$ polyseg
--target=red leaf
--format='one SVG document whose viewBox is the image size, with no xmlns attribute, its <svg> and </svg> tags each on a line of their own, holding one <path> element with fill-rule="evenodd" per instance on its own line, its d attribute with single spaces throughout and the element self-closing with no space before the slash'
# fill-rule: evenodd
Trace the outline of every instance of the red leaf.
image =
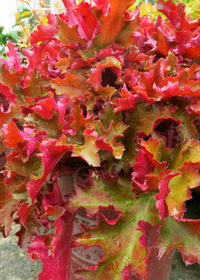
<svg viewBox="0 0 200 280">
<path fill-rule="evenodd" d="M 49 224 L 46 218 L 40 217 L 39 214 L 38 204 L 30 205 L 27 203 L 22 203 L 17 213 L 17 214 L 20 218 L 20 222 L 21 226 L 20 230 L 15 235 L 19 237 L 18 244 L 21 248 L 26 248 L 29 243 L 31 243 L 34 236 L 40 235 L 40 228 L 45 229 L 49 229 Z"/>
<path fill-rule="evenodd" d="M 160 225 L 155 225 L 153 226 L 147 222 L 146 222 L 142 220 L 138 222 L 138 230 L 139 230 L 143 232 L 143 234 L 140 238 L 140 245 L 142 245 L 142 246 L 150 249 L 157 244 L 158 241 L 160 236 L 159 229 L 160 231 Z"/>
<path fill-rule="evenodd" d="M 27 143 L 24 147 L 24 149 L 27 153 L 28 157 L 30 157 L 34 155 L 35 154 L 40 143 L 42 143 L 43 140 L 47 138 L 47 133 L 44 131 L 40 131 L 36 132 L 31 129 L 24 129 L 24 133 L 23 131 L 22 134 L 24 138 L 27 142 Z M 33 138 L 33 134 L 35 133 L 35 135 Z"/>
<path fill-rule="evenodd" d="M 37 257 L 40 258 L 43 264 L 43 271 L 39 274 L 38 279 L 41 280 L 45 280 L 51 277 L 51 280 L 60 280 L 69 279 L 70 264 L 71 252 L 71 247 L 70 249 L 73 228 L 73 224 L 74 218 L 70 213 L 66 211 L 55 223 L 56 229 L 56 233 L 55 237 L 51 243 L 50 236 L 38 236 L 34 238 L 32 246 L 28 248 L 29 255 L 33 260 Z"/>
<path fill-rule="evenodd" d="M 40 45 L 34 44 L 32 50 L 26 49 L 22 49 L 22 52 L 27 56 L 29 64 L 28 64 L 27 68 L 29 71 L 33 71 L 35 69 L 41 68 L 42 62 L 41 64 L 42 58 L 42 54 L 43 50 L 47 44 L 47 42 L 41 42 L 43 43 L 39 44 Z"/>
<path fill-rule="evenodd" d="M 86 39 L 89 43 L 89 45 L 91 44 L 91 40 L 96 37 L 96 36 L 100 31 L 100 24 L 97 20 L 97 19 L 94 15 L 89 4 L 85 2 L 81 2 L 77 8 L 74 11 L 78 21 L 77 23 L 78 25 L 78 31 L 80 38 Z"/>
<path fill-rule="evenodd" d="M 123 64 L 126 57 L 126 55 L 124 58 L 124 52 L 126 49 L 115 43 L 112 44 L 112 45 L 100 50 L 97 54 L 96 59 L 97 61 L 101 61 L 107 58 L 108 57 L 113 57 L 115 58 Z"/>
<path fill-rule="evenodd" d="M 21 132 L 18 128 L 15 122 L 11 121 L 8 125 L 6 124 L 3 125 L 2 133 L 3 139 L 4 137 L 4 142 L 7 146 L 7 147 L 11 148 L 15 148 L 20 142 L 25 142 L 21 134 Z M 15 135 L 15 137 L 12 136 Z"/>
<path fill-rule="evenodd" d="M 108 0 L 95 0 L 93 1 L 95 4 L 95 9 L 100 10 L 102 10 L 105 16 L 107 16 L 109 14 L 110 10 L 110 1 Z"/>
<path fill-rule="evenodd" d="M 8 50 L 6 51 L 5 52 L 5 53 L 8 57 L 8 59 L 5 59 L 1 58 L 0 60 L 2 60 L 5 64 L 7 68 L 8 69 L 12 68 L 16 71 L 20 71 L 22 68 L 22 66 L 20 62 L 20 59 L 17 53 L 18 53 L 18 48 L 13 47 L 16 45 L 10 41 L 8 41 L 7 46 Z"/>
<path fill-rule="evenodd" d="M 197 67 L 197 65 L 193 65 L 189 68 L 184 69 L 180 68 L 180 71 L 178 71 L 176 76 L 168 75 L 165 74 L 167 69 L 170 62 L 170 58 L 163 60 L 162 58 L 155 63 L 153 65 L 149 72 L 142 72 L 140 75 L 140 79 L 137 87 L 131 80 L 131 84 L 133 87 L 133 92 L 141 95 L 142 98 L 150 104 L 170 97 L 177 96 L 200 96 L 200 90 L 197 85 L 199 85 L 199 81 L 194 81 L 193 76 L 191 76 L 195 74 Z"/>
<path fill-rule="evenodd" d="M 78 6 L 76 5 L 75 1 L 71 1 L 65 0 L 63 2 L 67 11 L 65 16 L 66 16 L 68 23 L 69 26 L 72 27 L 77 25 L 77 30 L 78 34 L 81 39 L 85 39 L 89 47 L 92 43 L 92 39 L 96 37 L 96 36 L 100 31 L 100 25 L 93 13 L 91 9 L 91 5 L 85 2 L 81 2 Z"/>
<path fill-rule="evenodd" d="M 43 73 L 34 72 L 29 74 L 29 77 L 34 77 L 34 74 L 36 74 L 35 80 L 37 81 L 39 80 L 48 79 L 56 78 L 58 76 L 62 75 L 60 69 L 55 68 L 55 64 L 65 50 L 62 50 L 66 47 L 63 47 L 62 42 L 61 42 L 56 39 L 54 40 L 41 42 L 39 45 L 34 43 L 32 49 L 22 49 L 23 53 L 27 56 L 29 64 L 27 65 L 27 69 L 32 71 L 32 70 L 36 69 L 42 72 Z M 22 88 L 26 87 L 26 78 L 21 84 Z M 42 75 L 42 79 L 41 78 L 41 73 Z"/>
<path fill-rule="evenodd" d="M 199 57 L 200 47 L 200 35 L 196 35 L 198 36 L 193 36 L 190 40 L 190 47 L 188 47 L 188 43 L 186 48 L 186 45 L 183 51 L 182 50 L 182 55 L 183 55 L 189 58 L 194 58 Z M 199 29 L 196 31 L 199 32 Z M 183 36 L 185 35 L 184 33 Z"/>
<path fill-rule="evenodd" d="M 131 265 L 129 265 L 125 267 L 122 271 L 123 272 L 121 272 L 123 276 L 123 280 L 130 280 L 132 276 L 134 276 L 135 275 L 132 269 Z"/>
<path fill-rule="evenodd" d="M 183 167 L 177 169 L 181 172 L 171 180 L 169 185 L 170 189 L 170 192 L 166 198 L 166 203 L 168 208 L 169 214 L 175 218 L 176 220 L 180 220 L 183 217 L 186 210 L 185 206 L 185 202 L 190 199 L 192 198 L 190 190 L 199 186 L 200 184 L 200 180 L 199 169 L 200 165 L 199 162 L 193 164 L 190 160 L 190 162 L 185 162 L 183 166 Z"/>
<path fill-rule="evenodd" d="M 18 217 L 21 217 L 20 222 L 22 226 L 26 228 L 28 227 L 27 223 L 30 210 L 31 206 L 30 207 L 28 203 L 22 203 L 19 208 L 17 214 Z"/>
<path fill-rule="evenodd" d="M 167 196 L 170 192 L 169 183 L 170 181 L 173 177 L 178 175 L 178 173 L 175 174 L 175 173 L 170 174 L 170 170 L 168 175 L 161 181 L 160 180 L 159 187 L 159 194 L 156 194 L 155 198 L 159 201 L 156 202 L 156 206 L 159 210 L 159 214 L 160 220 L 164 218 L 165 217 L 169 216 L 168 208 L 166 202 L 166 198 Z"/>
<path fill-rule="evenodd" d="M 61 216 L 64 212 L 65 211 L 63 207 L 62 206 L 64 202 L 62 196 L 60 192 L 59 186 L 56 184 L 54 184 L 54 188 L 52 192 L 50 193 L 43 194 L 44 198 L 42 202 L 45 210 L 45 212 L 42 216 L 42 217 L 53 216 L 57 218 Z"/>
<path fill-rule="evenodd" d="M 120 218 L 120 217 L 124 216 L 121 212 L 121 211 L 116 210 L 114 206 L 113 205 L 109 205 L 108 207 L 103 206 L 99 206 L 99 210 L 98 213 L 100 213 L 106 221 L 107 223 L 111 225 L 115 225 Z M 99 216 L 100 215 L 96 216 L 99 217 Z"/>
<path fill-rule="evenodd" d="M 32 110 L 42 116 L 43 118 L 48 119 L 52 118 L 54 110 L 55 102 L 53 97 L 52 94 L 49 94 L 49 98 L 43 99 L 45 100 L 40 101 L 32 106 L 31 107 Z"/>
<path fill-rule="evenodd" d="M 55 105 L 55 109 L 59 112 L 59 121 L 63 124 L 65 119 L 66 111 L 70 106 L 71 104 L 70 99 L 69 97 L 65 95 L 60 95 L 62 96 L 57 97 L 58 99 Z"/>
<path fill-rule="evenodd" d="M 45 205 L 45 207 L 50 206 L 54 206 L 59 205 L 60 207 L 63 203 L 64 202 L 61 194 L 60 191 L 58 184 L 54 184 L 54 187 L 52 192 L 50 193 L 46 193 L 42 195 L 44 195 L 44 199 L 43 202 Z"/>
<path fill-rule="evenodd" d="M 74 15 L 74 11 L 73 10 L 77 7 L 76 0 L 63 0 L 63 3 L 66 9 L 67 14 L 69 23 L 70 27 L 71 26 L 78 24 L 77 19 Z"/>
<path fill-rule="evenodd" d="M 133 170 L 132 176 L 133 190 L 135 190 L 135 183 L 142 191 L 146 191 L 148 188 L 147 184 L 146 186 L 147 181 L 146 180 L 146 176 L 150 173 L 154 171 L 154 167 L 152 162 L 147 155 L 142 149 L 136 158 L 136 162 L 134 166 L 132 167 L 134 171 Z"/>
<path fill-rule="evenodd" d="M 121 91 L 121 98 L 115 98 L 113 102 L 114 108 L 114 112 L 116 113 L 124 110 L 128 110 L 133 111 L 135 107 L 135 105 L 138 99 L 138 97 L 137 95 L 133 95 L 128 91 L 126 86 L 124 85 L 123 89 Z"/>
<path fill-rule="evenodd" d="M 69 146 L 65 145 L 60 145 L 58 141 L 53 139 L 49 139 L 48 141 L 43 141 L 40 147 L 41 153 L 40 158 L 41 156 L 44 168 L 43 175 L 41 178 L 37 179 L 33 179 L 28 182 L 27 187 L 28 192 L 32 202 L 34 201 L 42 185 L 45 181 L 47 177 L 53 169 L 61 157 L 68 151 L 72 150 Z"/>
<path fill-rule="evenodd" d="M 199 42 L 200 38 L 199 33 L 199 25 L 198 20 L 193 22 L 189 22 L 186 18 L 185 12 L 185 8 L 184 3 L 179 3 L 178 5 L 174 4 L 172 0 L 168 0 L 166 3 L 164 0 L 159 0 L 157 4 L 157 6 L 158 10 L 167 16 L 175 30 L 175 40 L 177 44 L 176 52 L 179 53 L 188 58 L 192 58 L 200 56 L 199 55 L 199 49 L 200 51 Z"/>
<path fill-rule="evenodd" d="M 116 123 L 112 120 L 107 130 L 105 130 L 102 122 L 98 122 L 96 126 L 96 130 L 98 134 L 98 138 L 97 139 L 96 144 L 99 149 L 104 149 L 112 152 L 114 157 L 118 159 L 121 159 L 124 151 L 125 149 L 121 142 L 116 142 L 117 137 L 121 137 L 125 136 L 123 134 L 127 127 L 124 123 L 120 122 L 121 123 Z"/>
<path fill-rule="evenodd" d="M 159 11 L 166 15 L 171 22 L 175 29 L 179 30 L 188 30 L 186 29 L 190 26 L 189 25 L 185 17 L 185 7 L 183 3 L 180 3 L 177 5 L 173 3 L 173 0 L 169 0 L 166 2 L 163 0 L 159 0 L 157 3 L 157 7 L 158 11 Z"/>
<path fill-rule="evenodd" d="M 116 277 L 120 279 L 122 272 L 123 274 L 128 266 L 130 273 L 139 277 L 142 279 L 146 279 L 147 273 L 146 266 L 149 253 L 149 249 L 141 246 L 140 242 L 141 232 L 137 231 L 138 223 L 141 219 L 141 212 L 136 209 L 137 207 L 141 208 L 141 203 L 147 203 L 145 207 L 154 207 L 151 199 L 146 194 L 137 199 L 130 197 L 130 201 L 126 197 L 125 193 L 122 193 L 122 186 L 121 191 L 118 195 L 118 182 L 111 182 L 107 181 L 107 189 L 102 191 L 102 187 L 106 189 L 105 181 L 100 183 L 99 188 L 95 183 L 95 187 L 88 188 L 86 191 L 82 190 L 82 195 L 79 194 L 77 198 L 77 202 L 79 206 L 83 203 L 86 207 L 87 211 L 94 213 L 94 208 L 97 208 L 97 200 L 102 204 L 112 200 L 115 208 L 122 209 L 122 213 L 128 213 L 120 218 L 117 223 L 110 225 L 102 218 L 98 220 L 98 224 L 95 228 L 89 229 L 84 229 L 82 233 L 75 236 L 73 246 L 84 246 L 84 248 L 88 248 L 94 246 L 100 247 L 104 250 L 105 256 L 101 259 L 99 263 L 91 268 L 87 268 L 78 272 L 78 275 L 84 279 L 103 279 L 109 275 L 110 280 Z M 145 209 L 142 215 L 144 219 L 154 226 L 157 219 L 154 209 L 147 218 Z M 127 182 L 123 187 L 127 189 Z M 124 212 L 123 208 L 129 207 Z M 134 221 L 130 222 L 130 221 L 134 216 Z M 129 249 L 131 243 L 131 250 L 127 250 Z M 131 203 L 136 204 L 131 206 Z"/>
<path fill-rule="evenodd" d="M 101 137 L 96 140 L 96 144 L 99 149 L 111 152 L 113 152 L 113 149 L 110 144 L 105 141 L 105 136 L 104 136 L 102 137 Z"/>
<path fill-rule="evenodd" d="M 86 78 L 81 75 L 76 75 L 76 76 L 69 72 L 66 72 L 65 75 L 66 76 L 62 79 L 58 77 L 58 78 L 51 80 L 52 84 L 52 87 L 57 91 L 55 92 L 59 95 L 66 94 L 72 99 L 75 97 L 80 97 L 78 96 L 86 95 L 88 92 L 89 85 L 86 82 Z"/>
<path fill-rule="evenodd" d="M 12 93 L 9 87 L 5 86 L 4 84 L 0 83 L 0 92 L 3 97 L 4 99 L 5 97 L 5 100 L 1 100 L 1 105 L 4 105 L 2 103 L 4 102 L 2 101 L 6 101 L 8 102 L 9 100 L 9 105 L 12 104 L 16 103 L 17 102 L 16 99 L 17 95 Z"/>
<path fill-rule="evenodd" d="M 57 29 L 55 25 L 56 23 L 56 16 L 50 13 L 49 12 L 47 16 L 48 20 L 48 25 L 38 25 L 37 27 L 38 31 L 35 31 L 31 33 L 31 36 L 30 41 L 32 45 L 33 45 L 39 42 L 49 41 L 53 39 L 55 39 L 55 35 L 57 31 Z"/>
<path fill-rule="evenodd" d="M 156 246 L 158 250 L 158 258 L 160 259 L 168 254 L 172 249 L 177 248 L 181 252 L 183 260 L 184 260 L 186 265 L 190 265 L 197 261 L 199 265 L 200 263 L 200 220 L 192 220 L 182 219 L 181 221 L 177 221 L 171 217 L 166 218 L 168 219 L 164 219 L 160 230 L 161 238 Z"/>
</svg>

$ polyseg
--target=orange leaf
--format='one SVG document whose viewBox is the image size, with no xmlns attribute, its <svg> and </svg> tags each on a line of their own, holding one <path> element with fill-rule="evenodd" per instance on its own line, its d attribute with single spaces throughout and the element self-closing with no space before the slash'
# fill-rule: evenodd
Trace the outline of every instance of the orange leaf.
<svg viewBox="0 0 200 280">
<path fill-rule="evenodd" d="M 66 72 L 65 77 L 64 79 L 59 78 L 59 77 L 53 80 L 52 81 L 52 87 L 57 90 L 56 91 L 57 95 L 68 94 L 70 98 L 72 98 L 77 97 L 84 94 L 85 91 L 86 93 L 87 88 L 86 79 L 82 76 L 80 75 L 79 77 L 78 75 L 74 76 L 74 75 L 68 72 Z"/>
<path fill-rule="evenodd" d="M 94 45 L 99 47 L 102 48 L 114 41 L 115 38 L 119 33 L 125 26 L 128 22 L 124 20 L 124 13 L 128 7 L 132 4 L 133 4 L 133 0 L 122 0 L 124 1 L 118 0 L 110 0 L 110 12 L 107 16 L 102 12 L 99 17 L 99 21 L 101 22 L 101 32 L 94 41 Z"/>
<path fill-rule="evenodd" d="M 10 148 L 15 148 L 20 142 L 24 142 L 24 140 L 22 136 L 20 135 L 20 131 L 17 126 L 15 122 L 11 121 L 8 125 L 4 125 L 2 132 L 2 135 L 4 139 L 4 143 Z"/>
</svg>

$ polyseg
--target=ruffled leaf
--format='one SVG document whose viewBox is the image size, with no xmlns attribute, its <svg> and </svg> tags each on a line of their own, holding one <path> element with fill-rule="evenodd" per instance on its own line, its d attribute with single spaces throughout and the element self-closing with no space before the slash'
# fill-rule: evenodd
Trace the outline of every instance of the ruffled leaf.
<svg viewBox="0 0 200 280">
<path fill-rule="evenodd" d="M 88 89 L 88 85 L 86 83 L 86 79 L 82 76 L 76 76 L 69 72 L 67 72 L 65 73 L 65 77 L 64 79 L 58 78 L 54 80 L 52 80 L 52 86 L 56 91 L 57 95 L 68 94 L 71 99 L 75 98 L 73 97 L 78 97 L 87 93 Z"/>
<path fill-rule="evenodd" d="M 14 70 L 15 71 L 20 71 L 22 68 L 22 66 L 20 62 L 20 59 L 18 55 L 18 48 L 15 48 L 14 42 L 13 44 L 11 41 L 8 41 L 7 46 L 8 50 L 4 53 L 8 56 L 8 59 L 4 60 L 1 56 L 1 58 L 0 60 L 4 62 L 7 68 L 7 69 L 11 69 L 10 68 Z"/>
<path fill-rule="evenodd" d="M 125 149 L 121 142 L 116 141 L 117 138 L 119 137 L 123 137 L 123 133 L 127 128 L 127 126 L 122 123 L 120 123 L 116 124 L 115 122 L 111 122 L 109 128 L 106 130 L 104 129 L 103 124 L 99 122 L 96 126 L 96 130 L 98 134 L 98 138 L 96 143 L 99 149 L 106 150 L 112 152 L 114 157 L 118 159 L 122 158 L 123 153 Z"/>
<path fill-rule="evenodd" d="M 34 238 L 33 243 L 28 249 L 29 256 L 34 260 L 40 258 L 43 264 L 43 271 L 39 274 L 38 279 L 42 280 L 48 278 L 50 274 L 52 280 L 59 280 L 68 279 L 70 270 L 69 266 L 71 254 L 71 248 L 70 248 L 74 217 L 70 213 L 66 211 L 55 223 L 56 229 L 56 235 L 53 239 L 50 234 L 46 236 L 38 236 Z"/>
<path fill-rule="evenodd" d="M 74 147 L 72 156 L 75 156 L 83 158 L 89 165 L 94 166 L 100 166 L 100 161 L 98 153 L 99 148 L 97 147 L 96 142 L 96 137 L 95 133 L 90 133 L 89 129 L 84 132 L 84 135 L 85 141 L 83 145 L 74 144 L 73 147 Z"/>
<path fill-rule="evenodd" d="M 2 135 L 4 139 L 4 143 L 10 148 L 16 148 L 17 145 L 22 142 L 23 144 L 24 140 L 23 137 L 15 122 L 11 121 L 8 125 L 3 125 L 3 131 Z M 15 135 L 15 137 L 12 136 Z"/>
<path fill-rule="evenodd" d="M 65 145 L 61 145 L 57 140 L 50 139 L 49 141 L 44 141 L 41 145 L 41 154 L 40 156 L 42 160 L 43 164 L 43 174 L 40 175 L 38 179 L 31 179 L 27 185 L 27 190 L 32 201 L 33 203 L 42 185 L 45 181 L 47 177 L 53 169 L 59 160 L 66 152 L 71 150 L 70 146 Z"/>
<path fill-rule="evenodd" d="M 91 5 L 85 2 L 81 2 L 78 6 L 72 1 L 68 1 L 64 0 L 63 2 L 65 6 L 66 10 L 66 16 L 68 23 L 69 27 L 72 27 L 77 26 L 77 33 L 80 39 L 85 39 L 88 44 L 89 47 L 92 43 L 92 39 L 100 32 L 100 24 L 97 20 L 91 9 Z"/>
<path fill-rule="evenodd" d="M 11 223 L 14 221 L 13 214 L 16 212 L 19 202 L 14 199 L 12 195 L 12 189 L 7 188 L 3 180 L 3 177 L 1 173 L 0 178 L 0 209 L 1 213 L 0 218 L 0 225 L 1 231 L 4 237 L 7 237 L 9 234 L 11 230 Z"/>
<path fill-rule="evenodd" d="M 51 96 L 51 93 L 49 97 L 50 98 L 47 98 L 37 103 L 32 106 L 31 107 L 32 110 L 37 113 L 41 116 L 46 119 L 48 119 L 52 118 L 55 104 L 53 96 Z"/>
<path fill-rule="evenodd" d="M 100 204 L 107 208 L 111 202 L 115 209 L 121 212 L 122 215 L 116 223 L 111 226 L 110 223 L 103 218 L 99 212 L 98 217 L 98 225 L 93 229 L 83 231 L 83 233 L 76 235 L 73 246 L 84 246 L 84 248 L 88 248 L 92 246 L 100 246 L 104 250 L 106 259 L 105 257 L 99 262 L 97 270 L 96 266 L 87 270 L 77 272 L 85 279 L 103 279 L 107 274 L 111 280 L 118 276 L 118 279 L 122 279 L 122 272 L 128 265 L 137 276 L 145 278 L 147 274 L 146 268 L 146 264 L 149 254 L 149 250 L 140 243 L 140 239 L 143 234 L 137 230 L 139 221 L 143 220 L 154 226 L 158 223 L 158 218 L 155 214 L 157 210 L 154 205 L 155 201 L 153 196 L 144 195 L 137 199 L 133 198 L 129 188 L 127 188 L 127 182 L 122 179 L 117 182 L 104 179 L 97 173 L 92 173 L 92 187 L 85 190 L 81 188 L 76 188 L 75 196 L 70 198 L 70 206 L 85 207 L 86 210 L 90 215 L 100 210 L 99 207 Z M 137 211 L 138 207 L 143 207 L 144 211 Z M 118 194 L 118 189 L 120 188 L 120 194 Z"/>
<path fill-rule="evenodd" d="M 102 48 L 106 46 L 115 41 L 119 42 L 123 40 L 123 36 L 128 40 L 130 35 L 133 33 L 138 26 L 138 21 L 134 19 L 137 19 L 137 14 L 131 17 L 129 13 L 125 13 L 128 7 L 132 4 L 133 4 L 133 0 L 127 0 L 123 1 L 123 2 L 119 0 L 115 1 L 114 0 L 110 0 L 110 4 L 106 2 L 107 6 L 106 9 L 107 11 L 109 6 L 109 13 L 105 15 L 102 11 L 98 16 L 98 18 L 101 24 L 101 31 L 94 41 L 94 45 L 99 48 Z M 94 8 L 100 8 L 98 6 Z M 105 5 L 103 8 L 105 9 Z M 132 23 L 133 20 L 133 25 Z"/>
<path fill-rule="evenodd" d="M 185 162 L 182 168 L 179 168 L 179 172 L 182 174 L 176 176 L 176 177 L 172 178 L 169 184 L 170 190 L 170 192 L 166 198 L 166 202 L 169 213 L 173 217 L 178 220 L 183 217 L 184 214 L 186 209 L 185 208 L 185 202 L 190 199 L 192 198 L 191 195 L 190 189 L 192 189 L 200 185 L 200 176 L 198 171 L 199 167 L 199 163 Z"/>
<path fill-rule="evenodd" d="M 186 265 L 190 265 L 196 262 L 200 263 L 200 259 L 199 258 L 200 254 L 199 250 L 200 246 L 199 241 L 200 243 L 200 238 L 199 234 L 200 232 L 199 228 L 200 224 L 199 220 L 191 221 L 193 220 L 182 219 L 181 221 L 177 221 L 170 217 L 164 221 L 160 230 L 161 237 L 157 245 L 158 251 L 158 257 L 161 258 L 171 251 L 173 248 L 177 248 L 181 253 L 184 261 L 185 261 Z"/>
<path fill-rule="evenodd" d="M 167 175 L 163 180 L 159 182 L 159 195 L 158 193 L 155 197 L 158 201 L 157 200 L 156 205 L 159 210 L 159 215 L 160 219 L 162 219 L 169 216 L 168 208 L 166 202 L 166 198 L 170 192 L 169 183 L 172 178 L 178 174 L 171 174 Z"/>
<path fill-rule="evenodd" d="M 47 17 L 48 19 L 48 25 L 38 25 L 37 27 L 37 31 L 32 32 L 30 40 L 31 44 L 34 45 L 35 43 L 47 41 L 54 39 L 55 39 L 55 34 L 57 33 L 57 29 L 55 25 L 56 23 L 56 16 L 53 16 L 55 15 L 49 13 Z"/>
</svg>

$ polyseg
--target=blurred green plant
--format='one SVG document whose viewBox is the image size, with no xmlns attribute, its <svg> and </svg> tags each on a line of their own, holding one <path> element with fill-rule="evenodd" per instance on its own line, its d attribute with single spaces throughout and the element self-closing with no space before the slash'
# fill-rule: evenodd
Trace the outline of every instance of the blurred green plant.
<svg viewBox="0 0 200 280">
<path fill-rule="evenodd" d="M 15 43 L 18 41 L 18 36 L 17 31 L 13 31 L 6 33 L 5 34 L 5 30 L 3 26 L 0 26 L 0 53 L 5 59 L 6 57 L 6 55 L 4 53 L 6 49 L 6 45 L 8 41 L 9 40 Z"/>
<path fill-rule="evenodd" d="M 179 2 L 185 3 L 186 7 L 186 13 L 187 15 L 192 17 L 192 18 L 196 19 L 200 17 L 200 2 L 197 0 L 182 0 Z"/>
</svg>

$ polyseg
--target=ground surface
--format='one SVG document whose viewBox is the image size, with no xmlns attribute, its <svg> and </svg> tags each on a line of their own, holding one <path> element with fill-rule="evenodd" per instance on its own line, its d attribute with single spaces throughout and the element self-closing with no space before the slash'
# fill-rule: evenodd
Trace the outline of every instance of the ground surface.
<svg viewBox="0 0 200 280">
<path fill-rule="evenodd" d="M 27 252 L 25 250 L 21 250 L 17 244 L 17 238 L 14 234 L 17 229 L 18 228 L 14 228 L 14 229 L 11 233 L 8 238 L 4 239 L 2 236 L 0 239 L 0 280 L 35 280 L 37 279 L 37 275 L 41 270 L 41 266 L 40 261 L 36 261 L 32 262 L 30 258 L 27 256 Z"/>
</svg>

